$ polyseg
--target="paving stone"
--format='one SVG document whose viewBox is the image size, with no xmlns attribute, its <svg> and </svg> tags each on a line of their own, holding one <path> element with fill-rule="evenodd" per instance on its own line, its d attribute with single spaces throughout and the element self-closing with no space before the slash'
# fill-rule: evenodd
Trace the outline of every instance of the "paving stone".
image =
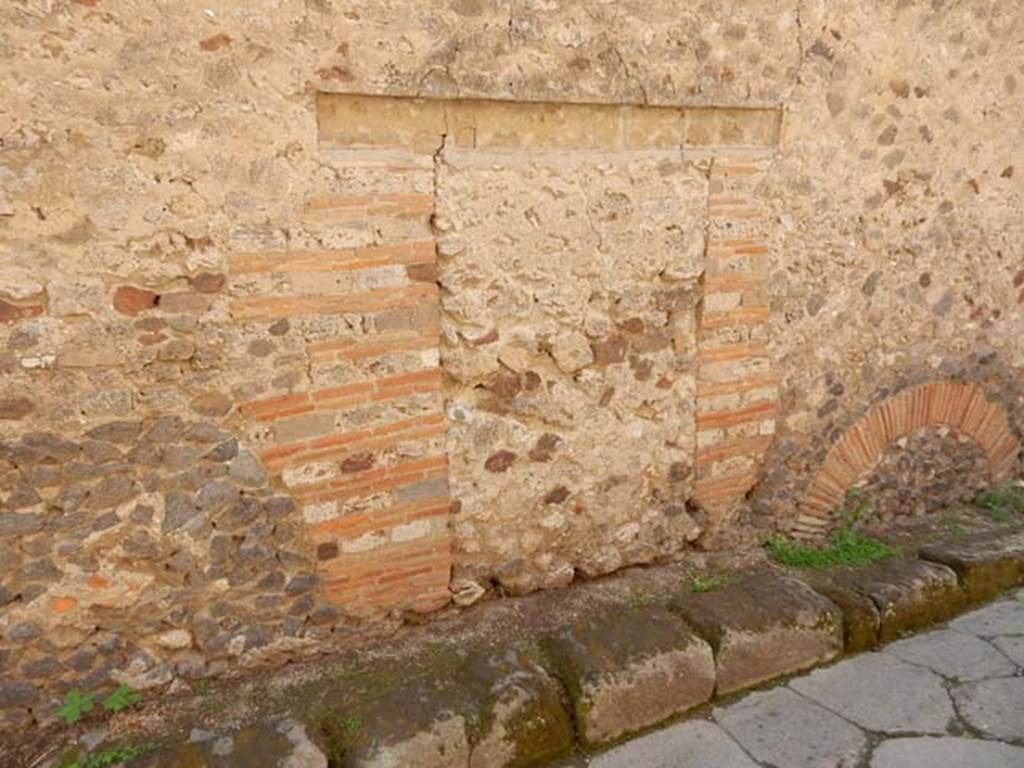
<svg viewBox="0 0 1024 768">
<path fill-rule="evenodd" d="M 961 717 L 974 728 L 988 736 L 1001 739 L 1016 740 L 1024 738 L 1024 677 L 1005 677 L 960 684 L 953 688 L 953 697 Z"/>
<path fill-rule="evenodd" d="M 791 681 L 788 686 L 866 729 L 886 733 L 915 733 L 944 734 L 948 725 L 955 715 L 951 702 L 940 677 L 929 671 L 881 654 L 872 654 L 855 657 L 830 667 L 816 670 L 804 677 Z M 892 695 L 899 690 L 900 696 Z"/>
<path fill-rule="evenodd" d="M 945 677 L 961 681 L 970 681 L 1015 674 L 1016 666 L 988 642 L 976 637 L 948 630 L 936 630 L 916 637 L 894 643 L 883 651 L 905 661 L 924 666 Z"/>
<path fill-rule="evenodd" d="M 876 749 L 870 764 L 871 768 L 956 768 L 1022 768 L 1024 764 L 1024 749 L 1004 744 L 964 738 L 947 737 L 943 738 L 928 737 L 890 739 L 884 742 Z"/>
<path fill-rule="evenodd" d="M 681 723 L 636 739 L 613 749 L 592 759 L 589 764 L 590 768 L 758 768 L 757 764 L 747 756 L 720 726 L 710 722 L 697 720 Z"/>
<path fill-rule="evenodd" d="M 977 534 L 953 541 L 929 545 L 921 549 L 920 557 L 949 566 L 957 573 L 970 600 L 979 601 L 989 599 L 1008 589 L 1024 583 L 1024 532 L 1009 534 L 1001 532 Z"/>
<path fill-rule="evenodd" d="M 862 608 L 856 605 L 853 595 L 861 595 L 871 600 L 878 613 L 878 640 L 883 643 L 889 642 L 903 635 L 947 619 L 963 610 L 965 598 L 955 573 L 946 566 L 920 560 L 890 559 L 862 568 L 845 569 L 818 575 L 811 583 L 818 591 L 845 604 L 844 625 L 849 626 L 857 621 Z M 849 614 L 852 605 L 857 614 Z M 841 593 L 848 593 L 844 601 Z"/>
<path fill-rule="evenodd" d="M 742 700 L 725 708 L 715 708 L 713 717 L 756 761 L 791 768 L 852 768 L 858 765 L 868 743 L 866 734 L 847 721 L 789 689 L 783 687 L 748 695 Z"/>
<path fill-rule="evenodd" d="M 544 639 L 543 645 L 569 692 L 576 715 L 578 737 L 586 744 L 602 743 L 655 724 L 710 700 L 715 684 L 715 666 L 710 646 L 696 635 L 677 617 L 657 607 L 640 607 L 627 610 L 616 610 L 586 617 Z"/>
<path fill-rule="evenodd" d="M 988 606 L 963 616 L 949 624 L 949 628 L 959 632 L 974 634 L 985 637 L 992 637 L 1008 635 L 1024 635 L 1024 603 L 1014 600 L 1005 600 Z"/>
<path fill-rule="evenodd" d="M 672 600 L 671 607 L 714 648 L 717 676 L 717 694 L 725 694 L 756 685 L 772 678 L 802 670 L 833 658 L 841 651 L 843 643 L 843 621 L 841 612 L 833 603 L 797 579 L 771 574 L 754 574 L 738 582 L 704 594 L 683 594 Z"/>
<path fill-rule="evenodd" d="M 1024 635 L 1021 636 L 1010 636 L 994 638 L 989 641 L 1013 662 L 1024 669 Z"/>
</svg>

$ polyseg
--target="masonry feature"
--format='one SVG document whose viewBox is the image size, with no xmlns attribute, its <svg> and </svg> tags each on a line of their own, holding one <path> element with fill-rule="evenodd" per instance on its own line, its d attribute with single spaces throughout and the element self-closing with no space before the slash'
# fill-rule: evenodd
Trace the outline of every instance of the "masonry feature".
<svg viewBox="0 0 1024 768">
<path fill-rule="evenodd" d="M 711 513 L 713 525 L 719 534 L 727 528 L 733 512 L 759 478 L 761 462 L 773 442 L 778 412 L 778 384 L 769 352 L 769 308 L 767 286 L 771 253 L 770 227 L 766 207 L 758 200 L 757 187 L 764 182 L 768 163 L 763 157 L 735 155 L 715 159 L 710 170 L 707 257 L 700 308 L 697 395 L 696 501 Z"/>
<path fill-rule="evenodd" d="M 520 102 L 472 99 L 450 100 L 320 93 L 317 101 L 320 141 L 334 147 L 394 149 L 429 151 L 439 148 L 442 135 L 459 149 L 498 150 L 639 150 L 684 147 L 742 146 L 773 147 L 778 143 L 781 126 L 781 109 L 742 109 L 653 107 L 633 105 Z"/>
<path fill-rule="evenodd" d="M 848 490 L 873 469 L 893 442 L 926 426 L 945 425 L 975 441 L 987 457 L 990 482 L 997 484 L 1007 479 L 1015 466 L 1020 444 L 1012 430 L 1003 407 L 990 399 L 980 386 L 952 382 L 934 382 L 907 389 L 874 406 L 837 440 L 811 482 L 803 498 L 793 533 L 806 537 L 820 536 L 828 526 L 831 514 L 841 506 Z"/>
<path fill-rule="evenodd" d="M 768 215 L 757 198 L 780 134 L 781 110 L 652 107 L 627 105 L 448 100 L 321 94 L 317 100 L 321 151 L 338 173 L 355 180 L 373 162 L 432 169 L 440 312 L 440 352 L 447 416 L 456 600 L 466 605 L 493 587 L 512 594 L 569 584 L 577 574 L 595 576 L 678 551 L 710 529 L 722 530 L 753 481 L 775 425 L 775 392 L 766 350 Z"/>
<path fill-rule="evenodd" d="M 358 194 L 324 194 L 309 198 L 303 216 L 317 234 L 305 243 L 231 253 L 228 264 L 234 297 L 228 310 L 237 322 L 283 329 L 296 326 L 301 332 L 308 385 L 241 403 L 238 410 L 250 425 L 259 458 L 294 498 L 313 547 L 325 600 L 353 614 L 372 614 L 391 609 L 430 610 L 448 602 L 451 558 L 448 525 L 449 505 L 438 349 L 438 289 L 435 282 L 436 250 L 428 223 L 434 207 L 432 195 L 418 190 L 387 191 L 391 176 L 386 165 L 363 175 L 381 186 Z"/>
</svg>

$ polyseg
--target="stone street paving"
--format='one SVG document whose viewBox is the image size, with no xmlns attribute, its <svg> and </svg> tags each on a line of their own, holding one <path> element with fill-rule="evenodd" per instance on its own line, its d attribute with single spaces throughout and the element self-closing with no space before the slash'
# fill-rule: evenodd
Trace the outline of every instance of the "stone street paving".
<svg viewBox="0 0 1024 768">
<path fill-rule="evenodd" d="M 690 719 L 635 739 L 597 756 L 565 764 L 608 768 L 1024 768 L 1024 590 L 1015 595 L 965 615 L 947 625 L 889 645 L 878 652 L 861 654 L 712 709 L 707 719 Z"/>
</svg>

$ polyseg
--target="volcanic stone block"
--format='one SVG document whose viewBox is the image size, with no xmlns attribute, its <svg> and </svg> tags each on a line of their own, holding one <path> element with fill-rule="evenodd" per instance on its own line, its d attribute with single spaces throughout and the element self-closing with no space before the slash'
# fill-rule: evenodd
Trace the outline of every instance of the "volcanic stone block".
<svg viewBox="0 0 1024 768">
<path fill-rule="evenodd" d="M 575 712 L 579 739 L 586 744 L 596 744 L 613 740 L 686 711 L 709 700 L 714 690 L 714 662 L 710 646 L 697 636 L 676 617 L 657 607 L 641 607 L 607 612 L 584 618 L 546 638 L 543 645 L 569 690 Z"/>
<path fill-rule="evenodd" d="M 1002 531 L 978 534 L 953 541 L 934 544 L 923 547 L 919 553 L 923 559 L 942 564 L 954 570 L 961 581 L 968 599 L 972 602 L 983 601 L 1017 585 L 1024 584 L 1024 531 L 1011 534 Z"/>
<path fill-rule="evenodd" d="M 813 575 L 808 581 L 813 587 L 842 608 L 846 632 L 847 650 L 854 651 L 872 647 L 879 642 L 886 643 L 906 634 L 946 619 L 960 612 L 966 603 L 954 572 L 945 566 L 920 560 L 893 559 L 881 561 L 866 567 L 845 569 Z M 877 617 L 877 637 L 873 640 L 869 637 L 870 621 L 867 617 L 865 599 L 874 607 Z"/>
<path fill-rule="evenodd" d="M 564 706 L 560 685 L 538 664 L 539 654 L 535 646 L 505 645 L 497 652 L 485 647 L 466 648 L 440 644 L 417 655 L 390 660 L 377 660 L 359 672 L 345 672 L 338 681 L 324 680 L 310 698 L 324 700 L 328 713 L 313 716 L 331 743 L 332 764 L 349 768 L 489 768 L 544 764 L 568 752 L 572 746 L 572 722 Z"/>
<path fill-rule="evenodd" d="M 672 600 L 671 607 L 713 647 L 717 673 L 717 695 L 725 694 L 747 688 L 781 675 L 794 673 L 830 659 L 842 651 L 843 643 L 843 619 L 841 611 L 829 600 L 794 578 L 761 572 L 714 591 L 700 594 L 683 594 Z"/>
<path fill-rule="evenodd" d="M 841 610 L 843 618 L 844 649 L 848 653 L 855 653 L 877 647 L 881 620 L 878 609 L 871 598 L 844 585 L 836 583 L 834 574 L 826 572 L 812 572 L 803 576 L 814 590 L 828 598 Z"/>
</svg>

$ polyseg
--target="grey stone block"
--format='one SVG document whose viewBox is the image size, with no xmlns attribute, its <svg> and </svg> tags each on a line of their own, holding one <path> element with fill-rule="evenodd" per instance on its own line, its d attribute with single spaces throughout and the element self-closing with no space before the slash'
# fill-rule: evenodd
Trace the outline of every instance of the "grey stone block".
<svg viewBox="0 0 1024 768">
<path fill-rule="evenodd" d="M 671 607 L 702 637 L 712 645 L 715 655 L 718 694 L 725 694 L 748 688 L 770 679 L 805 669 L 835 657 L 843 648 L 843 619 L 840 610 L 830 601 L 796 579 L 768 573 L 750 575 L 740 581 L 709 593 L 680 595 L 671 602 Z"/>
</svg>

